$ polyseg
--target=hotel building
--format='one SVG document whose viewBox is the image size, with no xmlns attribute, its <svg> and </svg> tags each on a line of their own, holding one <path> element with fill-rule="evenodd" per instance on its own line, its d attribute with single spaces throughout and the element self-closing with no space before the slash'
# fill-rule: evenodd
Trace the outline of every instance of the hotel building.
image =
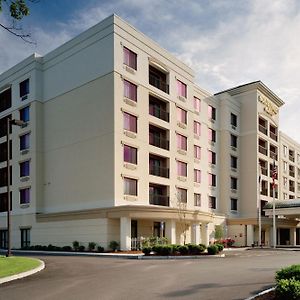
<svg viewBox="0 0 300 300">
<path fill-rule="evenodd" d="M 84 244 L 94 241 L 107 248 L 111 240 L 119 241 L 121 249 L 131 249 L 131 238 L 164 235 L 172 243 L 190 242 L 207 244 L 214 240 L 216 224 L 221 226 L 225 236 L 236 240 L 236 245 L 250 245 L 258 241 L 258 201 L 264 204 L 272 200 L 272 163 L 274 158 L 278 167 L 278 187 L 275 194 L 277 201 L 300 197 L 300 145 L 279 131 L 279 109 L 285 103 L 260 81 L 243 85 L 212 95 L 196 84 L 194 71 L 164 49 L 117 16 L 113 15 L 44 56 L 34 54 L 0 75 L 0 249 L 7 245 L 7 158 L 6 118 L 21 119 L 27 123 L 26 127 L 11 126 L 11 152 L 12 246 L 18 248 L 30 245 L 70 245 L 75 239 Z M 299 244 L 298 216 L 277 216 L 278 235 L 277 244 Z M 272 245 L 272 220 L 264 209 L 262 215 L 262 243 Z M 259 164 L 263 166 L 259 183 Z"/>
</svg>

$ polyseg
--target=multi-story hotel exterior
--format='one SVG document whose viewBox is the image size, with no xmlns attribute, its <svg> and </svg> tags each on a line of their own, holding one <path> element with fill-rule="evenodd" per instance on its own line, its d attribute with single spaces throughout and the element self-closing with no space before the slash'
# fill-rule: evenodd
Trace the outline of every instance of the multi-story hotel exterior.
<svg viewBox="0 0 300 300">
<path fill-rule="evenodd" d="M 274 157 L 278 169 L 278 186 L 275 197 L 280 200 L 297 198 L 300 194 L 300 146 L 278 130 L 279 109 L 285 103 L 260 81 L 247 84 L 213 95 L 196 85 L 194 72 L 175 57 L 114 14 L 43 57 L 35 54 L 0 75 L 0 248 L 6 246 L 7 238 L 6 212 L 7 208 L 6 118 L 20 119 L 28 123 L 26 127 L 11 126 L 12 246 L 17 248 L 31 244 L 70 245 L 75 239 L 85 244 L 95 241 L 106 247 L 112 239 L 119 241 L 122 249 L 130 249 L 132 237 L 163 235 L 172 243 L 182 243 L 185 235 L 187 242 L 207 244 L 214 239 L 215 225 L 222 225 L 225 235 L 236 240 L 236 245 L 250 245 L 258 241 L 258 198 L 264 204 L 272 199 L 272 179 L 270 174 Z M 299 242 L 298 220 L 295 216 L 278 218 L 278 244 Z M 262 243 L 272 245 L 272 218 L 262 216 Z M 183 217 L 188 229 L 184 235 L 181 224 Z M 259 163 L 263 166 L 259 185 Z"/>
</svg>

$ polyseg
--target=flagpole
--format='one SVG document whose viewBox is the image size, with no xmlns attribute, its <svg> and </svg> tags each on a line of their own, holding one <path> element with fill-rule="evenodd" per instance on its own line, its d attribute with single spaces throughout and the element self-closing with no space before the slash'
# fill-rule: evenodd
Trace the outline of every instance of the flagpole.
<svg viewBox="0 0 300 300">
<path fill-rule="evenodd" d="M 275 164 L 275 160 L 273 157 L 273 169 L 272 173 L 274 174 L 272 174 L 273 180 L 273 248 L 276 248 L 277 241 L 276 240 L 276 227 L 275 210 L 275 171 L 276 173 L 275 166 L 276 168 Z"/>
<path fill-rule="evenodd" d="M 261 184 L 261 178 L 262 174 L 261 169 L 262 167 L 259 162 L 259 172 L 258 189 L 258 228 L 259 226 L 258 235 L 258 246 L 260 247 L 262 246 L 261 241 L 261 233 L 262 229 L 261 218 L 261 202 L 260 198 Z"/>
</svg>

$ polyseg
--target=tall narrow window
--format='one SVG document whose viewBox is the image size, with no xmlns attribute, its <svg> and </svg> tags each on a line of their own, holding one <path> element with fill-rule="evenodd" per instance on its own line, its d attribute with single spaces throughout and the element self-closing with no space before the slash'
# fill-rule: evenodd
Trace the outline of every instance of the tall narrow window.
<svg viewBox="0 0 300 300">
<path fill-rule="evenodd" d="M 212 120 L 216 120 L 216 108 L 210 105 L 208 105 L 208 118 Z"/>
<path fill-rule="evenodd" d="M 29 106 L 27 106 L 25 107 L 21 109 L 20 108 L 19 114 L 20 112 L 20 120 L 22 120 L 24 122 L 29 122 L 30 118 L 30 110 Z"/>
<path fill-rule="evenodd" d="M 210 128 L 208 128 L 208 140 L 212 142 L 216 142 L 216 131 Z"/>
<path fill-rule="evenodd" d="M 124 154 L 124 162 L 132 163 L 133 164 L 137 164 L 137 148 L 132 147 L 127 145 L 124 145 L 124 150 L 123 148 Z"/>
<path fill-rule="evenodd" d="M 124 60 L 124 64 L 135 70 L 137 70 L 137 54 L 125 47 L 123 48 Z"/>
<path fill-rule="evenodd" d="M 202 111 L 201 110 L 201 100 L 199 98 L 195 97 L 194 98 L 194 110 L 198 112 Z"/>
<path fill-rule="evenodd" d="M 28 159 L 27 161 L 21 162 L 20 165 L 20 177 L 30 176 L 30 162 Z"/>
<path fill-rule="evenodd" d="M 179 134 L 176 134 L 177 140 L 177 148 L 183 150 L 187 151 L 187 137 L 184 136 Z"/>
<path fill-rule="evenodd" d="M 180 201 L 182 203 L 187 203 L 187 189 L 179 188 L 177 188 L 177 195 L 178 201 Z"/>
<path fill-rule="evenodd" d="M 185 124 L 187 124 L 187 111 L 183 109 L 182 109 L 179 107 L 177 107 L 177 120 L 182 123 Z"/>
<path fill-rule="evenodd" d="M 232 147 L 237 148 L 237 136 L 231 134 L 231 141 L 230 139 L 231 145 Z"/>
<path fill-rule="evenodd" d="M 177 80 L 177 90 L 178 96 L 180 96 L 186 98 L 187 98 L 187 85 L 179 80 Z"/>
<path fill-rule="evenodd" d="M 237 157 L 231 155 L 230 158 L 231 156 L 231 168 L 236 169 L 237 169 Z"/>
<path fill-rule="evenodd" d="M 237 211 L 237 199 L 233 198 L 231 198 L 231 210 L 233 211 Z"/>
<path fill-rule="evenodd" d="M 137 196 L 137 180 L 135 179 L 124 177 L 124 194 L 127 195 Z"/>
<path fill-rule="evenodd" d="M 20 204 L 29 204 L 30 202 L 30 188 L 22 188 L 24 189 L 20 189 Z"/>
<path fill-rule="evenodd" d="M 128 113 L 125 113 L 124 111 L 124 129 L 132 132 L 137 133 L 137 117 Z"/>
<path fill-rule="evenodd" d="M 237 127 L 237 115 L 236 115 L 232 113 L 231 114 L 231 124 L 232 126 Z"/>
<path fill-rule="evenodd" d="M 212 151 L 209 150 L 208 153 L 208 162 L 211 164 L 215 165 L 216 163 L 216 153 Z"/>
<path fill-rule="evenodd" d="M 27 79 L 23 81 L 19 84 L 20 93 L 20 97 L 22 98 L 23 101 L 23 98 L 29 94 L 29 79 Z"/>
<path fill-rule="evenodd" d="M 199 159 L 201 159 L 201 147 L 200 147 L 196 145 L 194 145 L 194 158 Z"/>
<path fill-rule="evenodd" d="M 136 102 L 137 102 L 137 86 L 134 84 L 126 80 L 124 80 L 124 97 L 125 97 Z"/>
<path fill-rule="evenodd" d="M 215 187 L 216 185 L 216 175 L 214 174 L 209 173 L 208 175 L 208 179 L 209 185 Z"/>
<path fill-rule="evenodd" d="M 194 122 L 194 134 L 198 136 L 202 135 L 201 134 L 201 124 L 199 122 L 195 121 Z"/>
<path fill-rule="evenodd" d="M 21 152 L 23 150 L 29 149 L 30 147 L 30 133 L 26 133 L 28 134 L 21 135 L 20 138 L 20 148 Z"/>
<path fill-rule="evenodd" d="M 178 176 L 180 176 L 187 177 L 187 163 L 181 162 L 182 161 L 177 161 L 177 172 Z"/>
<path fill-rule="evenodd" d="M 237 190 L 238 186 L 237 182 L 237 178 L 233 177 L 231 177 L 231 189 L 236 190 Z"/>
<path fill-rule="evenodd" d="M 201 171 L 197 169 L 194 169 L 194 182 L 199 183 L 201 183 Z"/>
<path fill-rule="evenodd" d="M 25 248 L 30 246 L 30 228 L 25 228 L 27 229 L 20 229 L 21 233 L 21 248 Z"/>
<path fill-rule="evenodd" d="M 209 196 L 209 208 L 214 209 L 216 209 L 217 205 L 216 207 L 216 197 L 212 196 Z"/>
<path fill-rule="evenodd" d="M 201 206 L 201 194 L 195 193 L 194 196 L 194 206 Z"/>
</svg>

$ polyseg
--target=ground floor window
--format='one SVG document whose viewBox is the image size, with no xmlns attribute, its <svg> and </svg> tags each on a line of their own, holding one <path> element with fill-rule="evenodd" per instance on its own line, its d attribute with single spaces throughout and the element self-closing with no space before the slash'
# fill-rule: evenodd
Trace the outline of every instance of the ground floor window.
<svg viewBox="0 0 300 300">
<path fill-rule="evenodd" d="M 160 237 L 165 237 L 165 222 L 154 222 L 153 229 L 153 236 Z"/>
<path fill-rule="evenodd" d="M 29 247 L 30 245 L 30 228 L 26 228 L 24 229 L 20 229 L 21 231 L 21 248 Z"/>
<path fill-rule="evenodd" d="M 6 230 L 0 230 L 0 248 L 5 249 L 9 248 L 8 247 L 8 231 Z"/>
</svg>

